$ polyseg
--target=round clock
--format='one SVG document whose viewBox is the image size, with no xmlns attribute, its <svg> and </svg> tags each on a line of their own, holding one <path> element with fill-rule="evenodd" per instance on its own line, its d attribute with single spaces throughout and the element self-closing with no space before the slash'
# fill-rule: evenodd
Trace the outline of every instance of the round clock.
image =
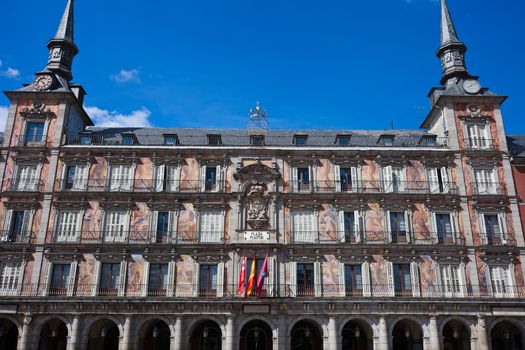
<svg viewBox="0 0 525 350">
<path fill-rule="evenodd" d="M 469 80 L 465 80 L 463 84 L 463 87 L 466 92 L 470 94 L 476 94 L 480 91 L 481 87 L 479 81 L 472 79 L 467 79 Z"/>
<path fill-rule="evenodd" d="M 36 90 L 41 91 L 48 90 L 51 86 L 53 82 L 53 79 L 51 75 L 44 74 L 46 75 L 40 75 L 35 78 L 34 82 L 34 86 Z"/>
</svg>

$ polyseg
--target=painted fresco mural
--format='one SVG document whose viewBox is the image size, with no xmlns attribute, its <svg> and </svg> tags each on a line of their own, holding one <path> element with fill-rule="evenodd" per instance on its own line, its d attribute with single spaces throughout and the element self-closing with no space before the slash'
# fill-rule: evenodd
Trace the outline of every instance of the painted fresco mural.
<svg viewBox="0 0 525 350">
<path fill-rule="evenodd" d="M 77 295 L 90 295 L 94 284 L 98 282 L 94 280 L 96 260 L 94 254 L 84 254 L 84 259 L 80 261 L 78 269 L 77 278 Z"/>
<path fill-rule="evenodd" d="M 197 229 L 196 228 L 196 214 L 192 203 L 185 203 L 182 210 L 180 212 L 178 220 L 178 240 L 183 242 L 187 241 L 188 242 L 194 241 L 196 238 Z"/>
<path fill-rule="evenodd" d="M 413 206 L 412 216 L 413 232 L 415 239 L 429 239 L 431 236 L 431 231 L 430 227 L 429 216 L 424 204 L 419 203 L 415 203 Z"/>
<path fill-rule="evenodd" d="M 337 212 L 332 206 L 324 204 L 321 207 L 318 214 L 318 225 L 319 237 L 320 241 L 333 242 L 337 241 L 338 237 L 337 232 Z"/>
<path fill-rule="evenodd" d="M 368 210 L 366 213 L 366 239 L 369 241 L 384 241 L 385 237 L 384 228 L 384 220 L 383 211 L 378 203 L 368 203 Z"/>
<path fill-rule="evenodd" d="M 370 278 L 372 286 L 372 295 L 386 295 L 388 292 L 388 287 L 390 282 L 388 276 L 388 270 L 387 263 L 382 255 L 373 255 L 370 264 Z"/>
<path fill-rule="evenodd" d="M 148 212 L 148 208 L 146 203 L 136 203 L 137 208 L 132 211 L 131 218 L 130 233 L 129 237 L 130 241 L 137 242 L 144 242 L 149 240 L 148 232 L 149 219 Z"/>
<path fill-rule="evenodd" d="M 136 254 L 132 253 L 128 264 L 127 273 L 127 282 L 126 295 L 141 295 L 143 286 L 146 282 L 144 279 L 145 270 L 144 272 L 145 265 L 143 256 L 140 253 Z"/>
<path fill-rule="evenodd" d="M 338 259 L 333 255 L 325 255 L 321 266 L 322 276 L 323 296 L 339 296 L 341 288 L 342 288 L 339 275 L 340 271 L 340 265 Z"/>
<path fill-rule="evenodd" d="M 316 178 L 318 182 L 318 186 L 326 190 L 330 189 L 331 190 L 335 190 L 334 175 L 334 167 L 330 160 L 326 159 L 321 159 L 316 169 Z"/>
<path fill-rule="evenodd" d="M 23 278 L 23 284 L 22 289 L 24 293 L 30 293 L 34 290 L 32 283 L 32 276 L 34 265 L 34 261 L 35 255 L 34 252 L 26 262 L 25 264 L 25 268 Z"/>
<path fill-rule="evenodd" d="M 193 280 L 194 266 L 194 262 L 191 256 L 187 255 L 181 255 L 179 260 L 176 264 L 176 292 L 175 292 L 177 296 L 188 296 L 192 295 L 193 291 Z"/>
<path fill-rule="evenodd" d="M 197 159 L 191 158 L 186 158 L 181 170 L 180 182 L 180 191 L 194 191 L 199 189 L 199 185 L 197 181 L 200 180 L 200 171 L 199 164 Z"/>
<path fill-rule="evenodd" d="M 438 280 L 438 265 L 434 262 L 430 256 L 425 255 L 420 257 L 419 267 L 420 285 L 422 291 L 428 291 L 430 294 L 433 290 L 437 290 L 436 286 L 440 284 Z"/>
</svg>

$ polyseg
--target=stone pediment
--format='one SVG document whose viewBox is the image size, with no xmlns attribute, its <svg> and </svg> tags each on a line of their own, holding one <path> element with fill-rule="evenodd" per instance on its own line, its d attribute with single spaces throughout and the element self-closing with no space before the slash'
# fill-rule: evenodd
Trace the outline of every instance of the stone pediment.
<svg viewBox="0 0 525 350">
<path fill-rule="evenodd" d="M 251 182 L 256 183 L 256 182 L 268 184 L 276 180 L 282 176 L 278 171 L 263 164 L 259 162 L 254 164 L 243 167 L 237 171 L 234 175 L 235 179 L 243 183 L 247 182 Z"/>
</svg>

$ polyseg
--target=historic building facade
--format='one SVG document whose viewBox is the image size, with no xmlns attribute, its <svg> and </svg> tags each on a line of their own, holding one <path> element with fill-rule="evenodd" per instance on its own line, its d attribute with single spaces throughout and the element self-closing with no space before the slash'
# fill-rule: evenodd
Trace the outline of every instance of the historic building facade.
<svg viewBox="0 0 525 350">
<path fill-rule="evenodd" d="M 73 40 L 73 0 L 69 0 L 56 36 L 49 43 L 49 61 L 45 70 L 36 74 L 34 82 L 16 91 L 5 92 L 11 103 L 1 151 L 0 254 L 0 349 L 327 349 L 454 349 L 525 349 L 524 265 L 525 243 L 500 106 L 506 99 L 480 86 L 478 79 L 467 72 L 464 57 L 467 48 L 457 37 L 446 4 L 442 1 L 441 46 L 437 53 L 443 67 L 442 86 L 430 91 L 431 110 L 422 126 L 427 131 L 411 130 L 364 131 L 346 130 L 267 130 L 264 110 L 258 106 L 250 112 L 251 126 L 244 130 L 205 129 L 95 128 L 83 108 L 84 89 L 72 81 L 72 61 L 78 50 Z M 239 286 L 242 262 L 247 260 L 246 281 L 253 267 L 258 278 L 265 264 L 268 272 L 259 291 L 248 298 Z"/>
</svg>

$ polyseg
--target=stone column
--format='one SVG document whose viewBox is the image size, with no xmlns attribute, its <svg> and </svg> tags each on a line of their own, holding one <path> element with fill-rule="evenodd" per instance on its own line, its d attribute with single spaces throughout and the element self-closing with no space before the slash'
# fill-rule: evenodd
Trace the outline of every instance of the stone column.
<svg viewBox="0 0 525 350">
<path fill-rule="evenodd" d="M 79 334 L 80 330 L 79 325 L 79 316 L 75 316 L 72 323 L 70 336 L 68 338 L 67 350 L 77 350 L 79 345 Z"/>
<path fill-rule="evenodd" d="M 440 343 L 439 339 L 440 339 L 437 325 L 437 321 L 435 316 L 431 316 L 429 322 L 428 326 L 429 336 L 429 340 L 428 349 L 433 350 L 440 350 Z"/>
<path fill-rule="evenodd" d="M 478 316 L 477 332 L 478 338 L 477 336 L 478 344 L 478 349 L 481 350 L 489 349 L 488 342 L 486 326 L 486 322 L 484 316 Z"/>
<path fill-rule="evenodd" d="M 183 335 L 182 334 L 182 319 L 181 317 L 177 317 L 174 327 L 174 334 L 171 338 L 171 347 L 175 350 L 183 350 L 182 343 L 183 345 L 182 339 Z"/>
<path fill-rule="evenodd" d="M 128 315 L 127 314 L 124 326 L 123 335 L 120 340 L 119 345 L 119 350 L 133 350 L 133 343 L 132 336 L 133 338 L 132 327 L 132 316 Z"/>
<path fill-rule="evenodd" d="M 233 318 L 234 317 L 230 316 L 227 318 L 226 329 L 225 328 L 226 332 L 224 339 L 223 348 L 225 350 L 233 350 L 234 348 L 234 343 L 238 340 L 234 339 L 233 333 L 234 335 L 234 329 Z"/>
<path fill-rule="evenodd" d="M 32 347 L 30 343 L 30 335 L 31 329 L 30 325 L 31 321 L 31 316 L 26 315 L 23 321 L 22 330 L 17 347 L 18 350 L 22 350 L 31 349 Z"/>
<path fill-rule="evenodd" d="M 380 317 L 378 327 L 378 333 L 376 337 L 374 337 L 374 349 L 379 350 L 388 350 L 389 344 L 389 339 L 386 321 L 385 317 Z"/>
<path fill-rule="evenodd" d="M 327 348 L 331 350 L 337 350 L 339 349 L 337 335 L 337 329 L 336 321 L 334 317 L 330 317 L 328 323 L 328 346 Z"/>
<path fill-rule="evenodd" d="M 274 340 L 273 346 L 273 350 L 280 350 L 287 349 L 287 324 L 286 319 L 284 316 L 280 316 L 278 320 L 277 329 L 277 338 L 275 342 Z"/>
</svg>

